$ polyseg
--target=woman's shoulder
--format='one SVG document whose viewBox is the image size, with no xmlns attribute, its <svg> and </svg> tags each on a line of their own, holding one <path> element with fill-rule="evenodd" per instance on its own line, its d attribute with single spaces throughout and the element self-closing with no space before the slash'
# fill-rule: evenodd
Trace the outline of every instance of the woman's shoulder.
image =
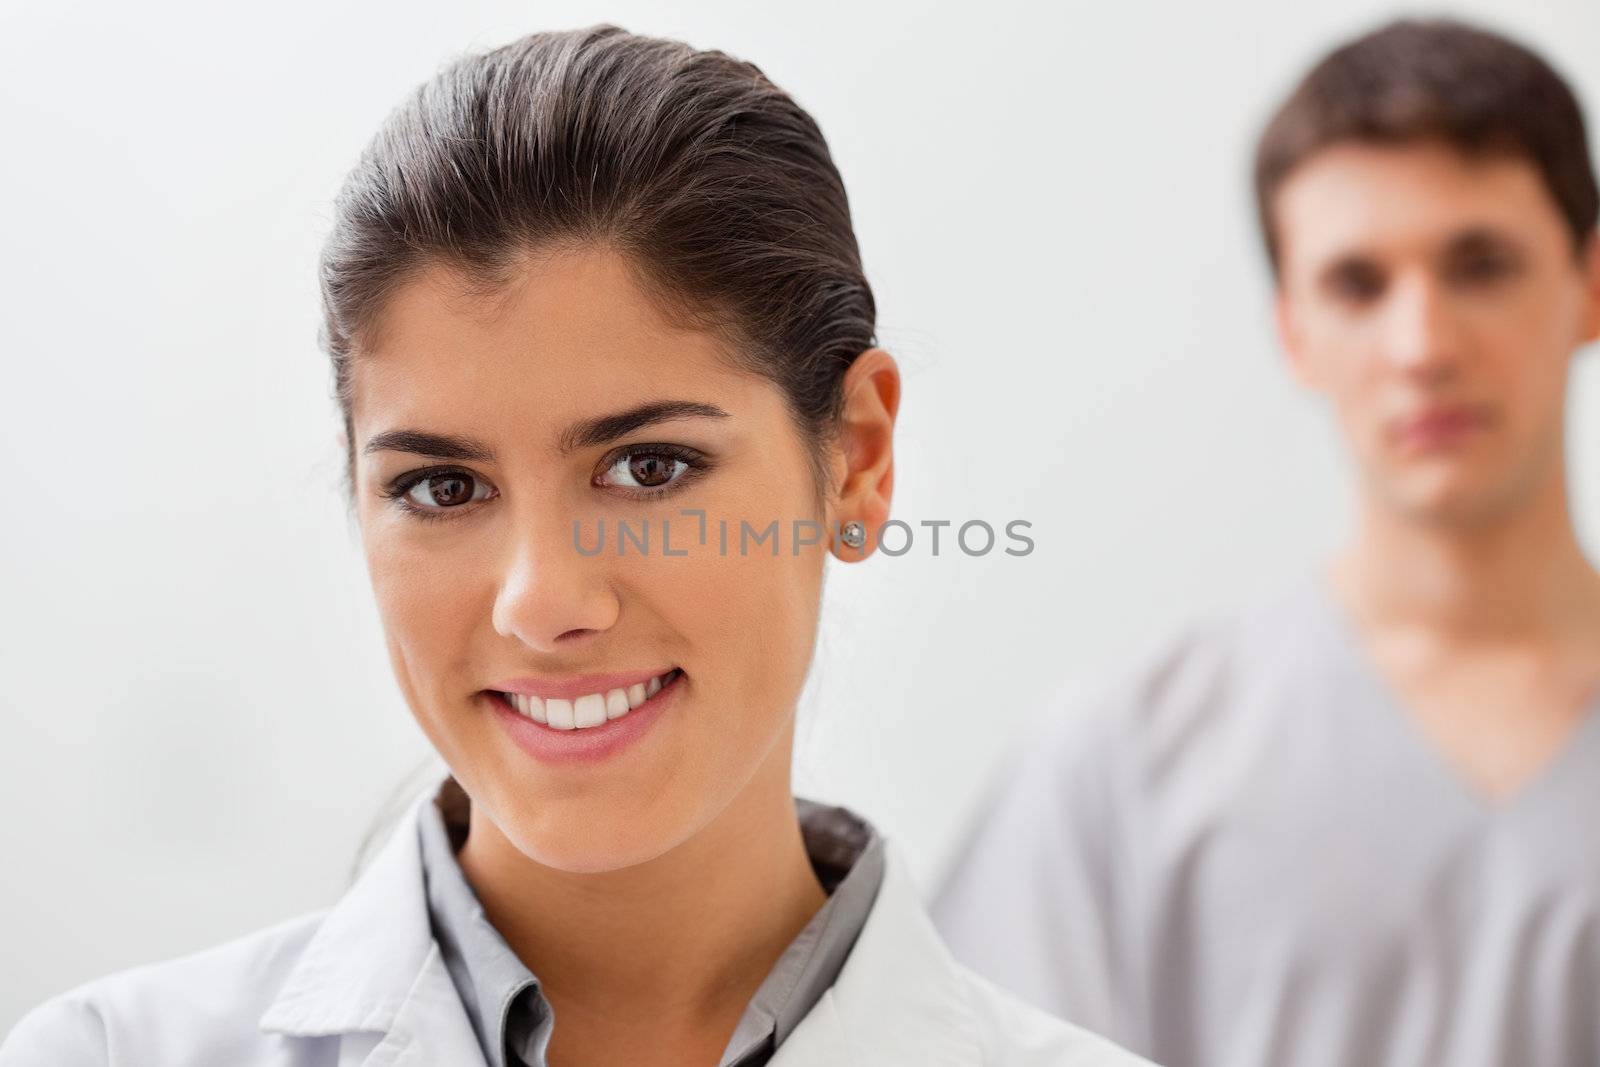
<svg viewBox="0 0 1600 1067">
<path fill-rule="evenodd" d="M 195 952 L 106 974 L 51 997 L 27 1012 L 0 1044 L 0 1067 L 68 1067 L 158 1063 L 171 1067 L 187 1064 L 238 1062 L 242 1043 L 259 1036 L 255 1021 L 264 1013 L 328 911 L 324 909 L 295 917 Z"/>
<path fill-rule="evenodd" d="M 869 916 L 834 984 L 819 1005 L 789 1038 L 790 1055 L 773 1061 L 797 1064 L 848 1062 L 902 1065 L 982 1065 L 999 1067 L 1150 1067 L 1145 1061 L 1109 1041 L 1031 1005 L 960 963 L 951 955 L 927 913 L 906 858 L 897 845 L 885 837 L 885 873 Z"/>
<path fill-rule="evenodd" d="M 1154 1067 L 1149 1062 L 1104 1037 L 1060 1019 L 1010 993 L 978 973 L 956 963 L 975 1017 L 979 1020 L 984 1049 L 983 1063 L 1003 1067 Z"/>
</svg>

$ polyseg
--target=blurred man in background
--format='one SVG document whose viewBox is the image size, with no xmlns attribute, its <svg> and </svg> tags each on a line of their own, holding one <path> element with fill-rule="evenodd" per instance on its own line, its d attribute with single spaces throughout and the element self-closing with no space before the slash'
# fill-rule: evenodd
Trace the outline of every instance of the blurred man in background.
<svg viewBox="0 0 1600 1067">
<path fill-rule="evenodd" d="M 1315 67 L 1274 116 L 1259 143 L 1255 178 L 1283 345 L 1297 379 L 1328 397 L 1359 478 L 1359 526 L 1332 563 L 1286 593 L 1193 628 L 1088 709 L 1061 716 L 1012 758 L 939 892 L 934 915 L 960 958 L 1001 983 L 1170 1067 L 1596 1067 L 1600 1048 L 1600 575 L 1582 551 L 1569 513 L 1563 431 L 1569 372 L 1578 349 L 1600 336 L 1600 202 L 1580 108 L 1564 81 L 1524 46 L 1457 23 L 1401 21 L 1340 47 Z"/>
</svg>

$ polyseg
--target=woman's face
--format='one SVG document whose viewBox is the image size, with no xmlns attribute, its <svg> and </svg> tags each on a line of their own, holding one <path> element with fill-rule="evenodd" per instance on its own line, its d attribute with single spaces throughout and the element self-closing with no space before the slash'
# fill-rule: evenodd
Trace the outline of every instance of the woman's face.
<svg viewBox="0 0 1600 1067">
<path fill-rule="evenodd" d="M 511 290 L 470 294 L 442 267 L 419 276 L 396 293 L 384 312 L 379 337 L 352 367 L 355 480 L 365 553 L 397 681 L 425 733 L 479 808 L 520 851 L 541 864 L 572 871 L 610 870 L 646 861 L 684 840 L 717 816 L 759 772 L 787 774 L 793 713 L 812 654 L 827 544 L 805 521 L 832 528 L 831 504 L 820 513 L 807 450 L 777 386 L 731 367 L 714 334 L 673 325 L 642 290 L 621 255 L 596 247 L 534 257 Z M 663 403 L 680 406 L 653 420 L 626 414 Z M 682 672 L 655 696 L 647 682 L 674 670 Z"/>
</svg>

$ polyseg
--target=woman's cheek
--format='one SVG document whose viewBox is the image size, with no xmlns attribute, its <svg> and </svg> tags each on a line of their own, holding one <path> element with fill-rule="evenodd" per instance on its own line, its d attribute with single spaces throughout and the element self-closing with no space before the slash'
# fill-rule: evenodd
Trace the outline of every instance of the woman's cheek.
<svg viewBox="0 0 1600 1067">
<path fill-rule="evenodd" d="M 459 617 L 469 606 L 473 588 L 472 576 L 459 559 L 441 560 L 428 548 L 400 536 L 375 537 L 367 559 L 379 561 L 372 569 L 373 589 L 384 622 L 412 646 L 441 641 L 459 624 Z"/>
<path fill-rule="evenodd" d="M 373 588 L 393 670 L 410 708 L 432 740 L 448 751 L 447 735 L 458 729 L 449 717 L 455 701 L 464 700 L 475 683 L 462 672 L 472 636 L 473 588 L 470 575 L 455 567 L 439 566 L 429 553 L 398 541 L 369 545 L 369 559 L 382 561 L 371 570 Z"/>
</svg>

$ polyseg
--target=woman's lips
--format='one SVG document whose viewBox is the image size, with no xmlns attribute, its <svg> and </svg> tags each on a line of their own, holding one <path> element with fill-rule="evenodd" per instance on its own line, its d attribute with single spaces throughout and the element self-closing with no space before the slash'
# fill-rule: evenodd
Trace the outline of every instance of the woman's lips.
<svg viewBox="0 0 1600 1067">
<path fill-rule="evenodd" d="M 675 668 L 668 666 L 602 674 L 592 674 L 551 679 L 531 677 L 506 680 L 489 687 L 493 691 L 540 697 L 544 699 L 557 698 L 574 700 L 587 694 L 599 693 L 603 695 L 613 688 L 626 689 L 636 684 L 647 684 L 651 678 L 661 678 Z"/>
<path fill-rule="evenodd" d="M 644 699 L 624 712 L 614 702 L 610 710 L 585 696 L 571 702 L 558 697 L 543 702 L 542 711 L 547 721 L 539 722 L 531 713 L 535 697 L 525 698 L 499 691 L 485 691 L 481 695 L 517 745 L 543 763 L 600 761 L 622 751 L 649 730 L 662 714 L 678 702 L 687 681 L 682 669 L 674 668 L 661 677 L 659 687 L 652 689 L 647 682 Z M 585 725 L 578 725 L 580 714 Z M 566 725 L 570 714 L 572 725 Z"/>
</svg>

